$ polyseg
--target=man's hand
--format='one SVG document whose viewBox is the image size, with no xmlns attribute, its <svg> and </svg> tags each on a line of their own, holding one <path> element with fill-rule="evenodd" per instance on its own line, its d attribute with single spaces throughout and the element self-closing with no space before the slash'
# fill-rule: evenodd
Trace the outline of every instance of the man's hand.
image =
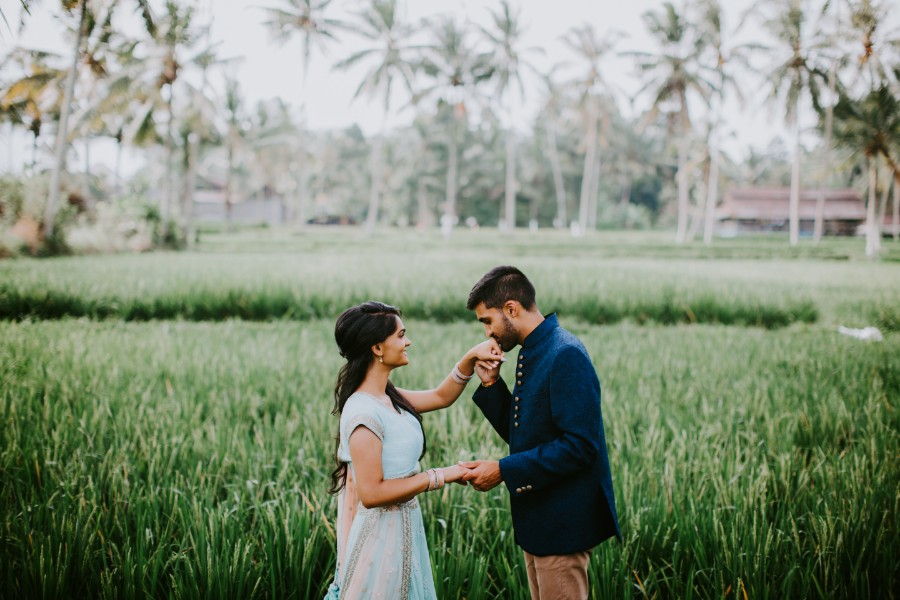
<svg viewBox="0 0 900 600">
<path fill-rule="evenodd" d="M 458 462 L 459 465 L 470 470 L 462 476 L 462 479 L 471 483 L 473 488 L 478 491 L 484 492 L 488 491 L 498 485 L 503 480 L 498 461 L 481 460 L 481 461 Z"/>
<path fill-rule="evenodd" d="M 500 376 L 500 367 L 502 363 L 499 361 L 488 361 L 478 360 L 475 364 L 475 372 L 483 384 L 490 384 L 496 381 Z"/>
</svg>

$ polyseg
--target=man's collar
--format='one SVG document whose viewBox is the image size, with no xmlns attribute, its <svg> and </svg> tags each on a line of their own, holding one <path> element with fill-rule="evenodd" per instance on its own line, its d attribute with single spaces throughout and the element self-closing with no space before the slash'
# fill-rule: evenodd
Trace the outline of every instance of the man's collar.
<svg viewBox="0 0 900 600">
<path fill-rule="evenodd" d="M 525 339 L 522 344 L 522 349 L 528 349 L 537 346 L 548 334 L 559 326 L 556 313 L 552 313 L 546 315 L 544 321 L 533 330 Z"/>
</svg>

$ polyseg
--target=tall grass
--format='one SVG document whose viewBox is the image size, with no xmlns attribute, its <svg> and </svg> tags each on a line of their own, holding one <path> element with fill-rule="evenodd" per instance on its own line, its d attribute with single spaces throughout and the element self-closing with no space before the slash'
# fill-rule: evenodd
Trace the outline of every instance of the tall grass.
<svg viewBox="0 0 900 600">
<path fill-rule="evenodd" d="M 0 592 L 5 597 L 174 597 L 320 598 L 334 569 L 334 499 L 325 493 L 336 424 L 330 413 L 333 381 L 340 362 L 331 337 L 333 321 L 261 323 L 135 323 L 67 321 L 0 323 Z M 602 379 L 604 419 L 624 542 L 602 544 L 590 563 L 594 598 L 788 597 L 825 598 L 892 597 L 898 585 L 900 550 L 896 537 L 900 482 L 900 374 L 896 366 L 900 337 L 890 332 L 882 344 L 865 344 L 814 326 L 797 325 L 773 331 L 717 326 L 598 326 L 564 320 L 587 344 Z M 454 485 L 421 498 L 436 580 L 441 598 L 519 598 L 528 594 L 524 565 L 512 537 L 507 494 L 501 487 L 484 494 Z M 503 456 L 503 445 L 466 396 L 450 409 L 424 417 L 430 445 L 424 466 L 450 464 L 461 458 Z M 476 322 L 441 324 L 408 319 L 412 365 L 396 373 L 399 386 L 424 387 L 441 380 L 461 352 L 482 335 Z"/>
<path fill-rule="evenodd" d="M 898 330 L 900 319 L 895 299 L 900 292 L 900 279 L 896 263 L 871 263 L 846 254 L 850 242 L 832 241 L 819 247 L 787 252 L 781 243 L 731 241 L 712 248 L 668 245 L 658 236 L 647 234 L 631 237 L 605 233 L 582 241 L 551 233 L 501 238 L 487 232 L 465 233 L 445 242 L 414 234 L 384 234 L 367 237 L 351 231 L 310 232 L 300 237 L 244 237 L 250 234 L 209 238 L 199 252 L 7 261 L 0 262 L 0 319 L 12 320 L 86 317 L 91 319 L 220 321 L 234 318 L 265 321 L 331 318 L 347 305 L 374 297 L 399 304 L 410 317 L 446 322 L 471 318 L 463 307 L 468 290 L 488 268 L 503 263 L 519 265 L 537 283 L 541 308 L 592 323 L 715 323 L 776 328 L 800 321 L 853 326 L 876 325 L 886 330 Z M 836 252 L 848 260 L 830 260 Z"/>
</svg>

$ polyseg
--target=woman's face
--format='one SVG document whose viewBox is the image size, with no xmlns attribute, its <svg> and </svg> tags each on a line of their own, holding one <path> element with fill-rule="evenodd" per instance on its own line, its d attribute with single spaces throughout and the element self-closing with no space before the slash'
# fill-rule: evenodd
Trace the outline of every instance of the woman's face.
<svg viewBox="0 0 900 600">
<path fill-rule="evenodd" d="M 392 368 L 402 366 L 409 364 L 409 359 L 407 353 L 407 347 L 411 345 L 411 341 L 406 336 L 406 329 L 400 317 L 396 318 L 397 328 L 382 344 L 382 353 L 383 364 Z"/>
</svg>

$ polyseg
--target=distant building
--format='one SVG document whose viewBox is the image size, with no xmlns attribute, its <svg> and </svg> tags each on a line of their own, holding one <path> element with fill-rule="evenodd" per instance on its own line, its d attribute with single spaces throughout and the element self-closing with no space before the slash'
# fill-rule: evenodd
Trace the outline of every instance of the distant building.
<svg viewBox="0 0 900 600">
<path fill-rule="evenodd" d="M 729 190 L 726 194 L 723 203 L 716 209 L 717 233 L 724 237 L 731 237 L 744 233 L 789 231 L 789 205 L 790 189 L 786 187 L 772 188 L 748 187 Z M 829 189 L 825 191 L 824 220 L 824 234 L 829 235 L 854 235 L 865 220 L 865 203 L 854 189 Z M 801 235 L 813 235 L 818 190 L 801 190 L 799 205 L 799 228 Z"/>
<path fill-rule="evenodd" d="M 194 219 L 199 223 L 222 223 L 230 221 L 235 224 L 250 225 L 265 225 L 273 226 L 286 223 L 287 212 L 281 197 L 266 189 L 256 197 L 244 198 L 237 198 L 231 207 L 231 215 L 229 216 L 224 183 L 198 177 L 198 184 L 193 196 L 193 211 Z"/>
</svg>

